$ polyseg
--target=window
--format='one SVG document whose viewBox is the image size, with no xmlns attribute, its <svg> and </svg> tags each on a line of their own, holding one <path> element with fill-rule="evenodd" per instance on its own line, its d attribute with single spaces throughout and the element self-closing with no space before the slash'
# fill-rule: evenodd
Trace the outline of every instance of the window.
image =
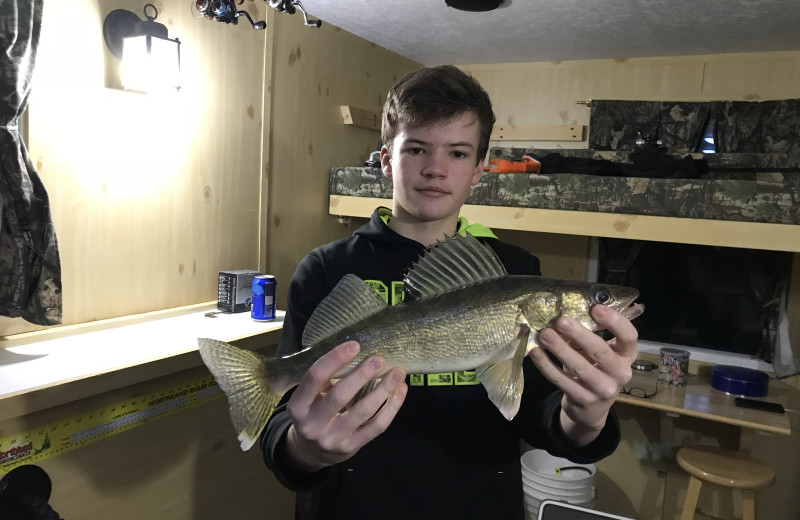
<svg viewBox="0 0 800 520">
<path fill-rule="evenodd" d="M 645 313 L 634 321 L 641 341 L 645 347 L 652 343 L 653 351 L 664 345 L 692 349 L 694 358 L 703 359 L 694 353 L 702 351 L 735 356 L 725 361 L 706 359 L 710 361 L 770 370 L 777 342 L 779 324 L 793 253 L 707 246 L 601 238 L 597 242 L 596 280 L 605 283 L 633 286 L 640 290 L 639 301 L 645 305 Z"/>
</svg>

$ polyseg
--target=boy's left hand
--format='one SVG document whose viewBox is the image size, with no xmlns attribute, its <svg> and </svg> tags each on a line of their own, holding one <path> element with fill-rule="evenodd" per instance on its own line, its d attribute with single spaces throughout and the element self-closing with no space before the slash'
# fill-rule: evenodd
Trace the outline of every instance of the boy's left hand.
<svg viewBox="0 0 800 520">
<path fill-rule="evenodd" d="M 554 328 L 540 330 L 539 341 L 542 347 L 533 349 L 529 355 L 544 376 L 563 391 L 561 422 L 564 432 L 577 448 L 594 440 L 605 425 L 607 415 L 620 389 L 632 378 L 631 366 L 638 353 L 638 332 L 628 319 L 608 307 L 596 304 L 589 312 L 600 328 L 609 330 L 615 337 L 607 342 L 574 320 L 562 317 L 556 321 Z M 543 349 L 547 349 L 563 363 L 563 370 L 550 360 Z"/>
</svg>

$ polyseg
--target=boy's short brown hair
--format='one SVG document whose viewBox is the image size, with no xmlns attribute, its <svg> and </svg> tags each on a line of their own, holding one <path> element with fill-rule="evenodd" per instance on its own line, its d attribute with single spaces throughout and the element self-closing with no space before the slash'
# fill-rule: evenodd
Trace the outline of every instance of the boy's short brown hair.
<svg viewBox="0 0 800 520">
<path fill-rule="evenodd" d="M 452 65 L 429 67 L 405 74 L 389 92 L 383 109 L 381 134 L 383 143 L 391 150 L 396 131 L 400 124 L 419 126 L 430 123 L 449 120 L 467 112 L 473 112 L 478 119 L 480 135 L 477 161 L 483 160 L 488 152 L 489 140 L 495 120 L 490 98 L 486 92 L 474 78 Z"/>
</svg>

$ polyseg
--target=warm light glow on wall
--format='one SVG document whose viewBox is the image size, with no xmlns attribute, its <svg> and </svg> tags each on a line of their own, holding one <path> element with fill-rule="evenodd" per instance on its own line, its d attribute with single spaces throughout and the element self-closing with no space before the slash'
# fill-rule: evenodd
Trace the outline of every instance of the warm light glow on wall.
<svg viewBox="0 0 800 520">
<path fill-rule="evenodd" d="M 166 79 L 167 88 L 156 88 L 154 94 L 146 95 L 140 93 L 153 85 L 153 79 L 129 86 L 137 91 L 109 88 L 104 82 L 104 68 L 109 63 L 122 64 L 103 44 L 102 25 L 97 23 L 108 8 L 88 9 L 89 2 L 79 2 L 77 6 L 55 5 L 44 15 L 42 35 L 30 103 L 30 110 L 36 130 L 34 161 L 41 159 L 41 170 L 57 199 L 57 184 L 48 179 L 52 176 L 71 186 L 69 194 L 59 199 L 58 207 L 69 206 L 78 211 L 83 205 L 108 204 L 111 212 L 116 205 L 139 205 L 143 210 L 159 204 L 170 206 L 176 186 L 184 188 L 192 179 L 187 165 L 196 153 L 196 143 L 207 115 L 201 98 L 208 88 L 197 88 L 193 83 L 204 80 L 190 68 L 182 77 L 189 88 L 176 92 L 176 75 L 163 72 L 177 60 L 176 42 L 164 42 L 173 46 L 168 58 L 155 60 L 157 79 Z M 76 16 L 80 15 L 81 31 L 71 31 L 69 26 L 59 22 L 67 15 Z M 198 59 L 192 45 L 185 45 L 190 66 Z M 161 50 L 159 38 L 153 38 L 151 61 Z"/>
</svg>

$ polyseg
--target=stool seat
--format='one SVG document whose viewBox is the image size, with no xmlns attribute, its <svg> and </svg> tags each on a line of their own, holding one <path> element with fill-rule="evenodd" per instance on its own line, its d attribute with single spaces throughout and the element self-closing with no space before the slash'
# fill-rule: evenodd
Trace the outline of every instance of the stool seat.
<svg viewBox="0 0 800 520">
<path fill-rule="evenodd" d="M 699 446 L 695 447 L 684 447 L 678 450 L 676 457 L 679 466 L 691 476 L 680 520 L 689 520 L 693 519 L 703 481 L 741 490 L 743 520 L 755 520 L 755 490 L 770 487 L 775 481 L 775 473 L 773 469 L 752 458 L 737 452 L 708 446 Z"/>
<path fill-rule="evenodd" d="M 773 469 L 754 459 L 737 452 L 711 447 L 700 446 L 696 447 L 682 447 L 677 454 L 677 463 L 688 473 L 702 480 L 723 486 L 739 489 L 763 489 L 771 486 L 775 480 L 775 473 Z"/>
</svg>

